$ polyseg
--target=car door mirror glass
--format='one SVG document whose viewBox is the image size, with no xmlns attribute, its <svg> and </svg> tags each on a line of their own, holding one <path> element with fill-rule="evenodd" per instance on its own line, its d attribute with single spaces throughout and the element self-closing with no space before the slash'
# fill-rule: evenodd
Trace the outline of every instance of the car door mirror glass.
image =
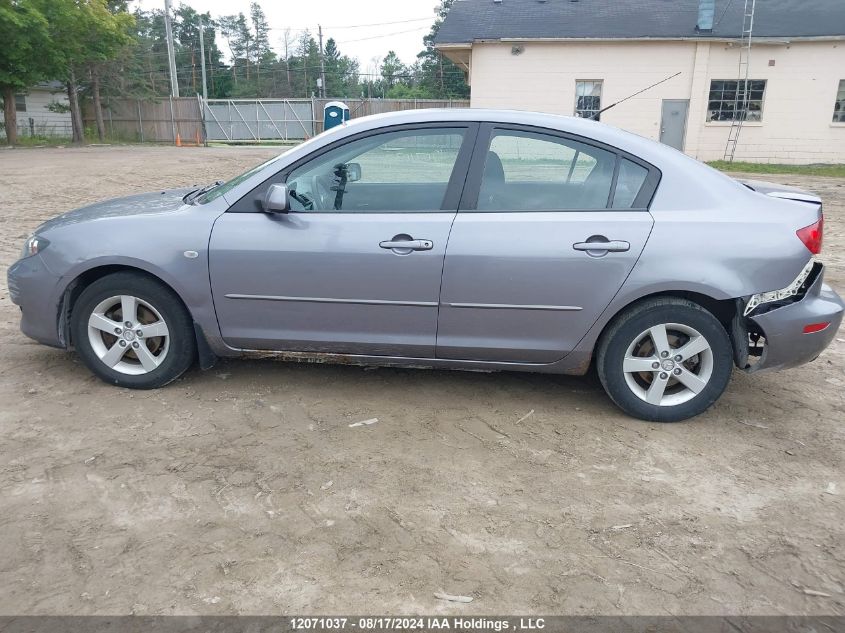
<svg viewBox="0 0 845 633">
<path fill-rule="evenodd" d="M 351 162 L 346 164 L 346 174 L 347 182 L 359 182 L 362 178 L 362 169 L 360 163 Z"/>
<path fill-rule="evenodd" d="M 263 210 L 267 213 L 287 213 L 290 209 L 288 186 L 281 184 L 272 184 L 268 188 L 263 201 Z"/>
</svg>

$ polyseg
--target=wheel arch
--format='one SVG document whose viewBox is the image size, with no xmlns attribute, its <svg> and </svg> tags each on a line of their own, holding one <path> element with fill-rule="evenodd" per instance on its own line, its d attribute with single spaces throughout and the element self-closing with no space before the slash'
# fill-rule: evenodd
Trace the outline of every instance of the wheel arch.
<svg viewBox="0 0 845 633">
<path fill-rule="evenodd" d="M 589 347 L 585 349 L 586 361 L 581 372 L 589 371 L 589 367 L 594 366 L 596 353 L 608 331 L 615 325 L 620 317 L 638 304 L 657 298 L 670 298 L 685 299 L 701 306 L 715 316 L 723 326 L 728 334 L 735 351 L 740 347 L 736 338 L 734 324 L 739 313 L 738 300 L 734 298 L 717 298 L 714 293 L 704 292 L 699 289 L 655 289 L 651 291 L 617 300 L 603 316 L 597 325 L 596 333 L 590 338 Z"/>
<path fill-rule="evenodd" d="M 161 275 L 144 267 L 130 263 L 103 263 L 89 267 L 77 274 L 65 287 L 60 303 L 58 318 L 58 328 L 60 340 L 66 348 L 73 345 L 70 325 L 73 308 L 82 292 L 92 284 L 101 279 L 113 274 L 121 272 L 130 272 L 142 275 L 164 286 L 174 293 L 191 319 L 194 329 L 201 368 L 208 369 L 216 363 L 217 358 L 211 349 L 205 335 L 179 289 Z"/>
<path fill-rule="evenodd" d="M 645 301 L 661 297 L 685 299 L 697 304 L 709 311 L 728 329 L 732 320 L 737 315 L 737 304 L 735 298 L 717 298 L 710 294 L 692 290 L 661 290 L 638 296 L 615 307 L 613 312 L 603 325 L 598 340 L 619 317 L 634 306 Z"/>
</svg>

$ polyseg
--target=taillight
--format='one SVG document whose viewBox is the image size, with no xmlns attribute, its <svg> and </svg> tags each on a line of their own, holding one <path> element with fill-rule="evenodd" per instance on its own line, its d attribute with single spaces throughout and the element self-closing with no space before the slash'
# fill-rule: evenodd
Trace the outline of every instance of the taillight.
<svg viewBox="0 0 845 633">
<path fill-rule="evenodd" d="M 816 223 L 800 229 L 795 233 L 807 248 L 813 255 L 819 255 L 822 248 L 824 219 L 822 216 Z"/>
</svg>

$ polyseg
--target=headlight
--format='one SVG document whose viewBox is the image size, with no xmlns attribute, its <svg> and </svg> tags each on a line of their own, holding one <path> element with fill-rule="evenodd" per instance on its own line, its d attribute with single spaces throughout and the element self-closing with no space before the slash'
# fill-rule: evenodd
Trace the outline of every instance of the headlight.
<svg viewBox="0 0 845 633">
<path fill-rule="evenodd" d="M 42 251 L 48 246 L 50 242 L 44 238 L 36 235 L 33 235 L 26 240 L 22 254 L 22 258 L 30 257 L 37 254 Z"/>
</svg>

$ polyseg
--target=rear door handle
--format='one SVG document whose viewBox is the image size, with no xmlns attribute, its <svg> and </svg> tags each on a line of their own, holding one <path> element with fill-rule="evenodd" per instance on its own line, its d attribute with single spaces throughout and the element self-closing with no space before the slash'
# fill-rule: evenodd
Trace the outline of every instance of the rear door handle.
<svg viewBox="0 0 845 633">
<path fill-rule="evenodd" d="M 630 250 L 630 243 L 626 241 L 616 240 L 611 241 L 580 242 L 573 244 L 573 249 L 580 251 L 584 251 L 589 253 L 594 252 L 600 252 L 604 253 L 609 252 L 626 252 Z"/>
<path fill-rule="evenodd" d="M 379 245 L 382 249 L 406 251 L 423 251 L 432 250 L 433 246 L 433 242 L 429 240 L 395 240 L 381 241 Z"/>
</svg>

